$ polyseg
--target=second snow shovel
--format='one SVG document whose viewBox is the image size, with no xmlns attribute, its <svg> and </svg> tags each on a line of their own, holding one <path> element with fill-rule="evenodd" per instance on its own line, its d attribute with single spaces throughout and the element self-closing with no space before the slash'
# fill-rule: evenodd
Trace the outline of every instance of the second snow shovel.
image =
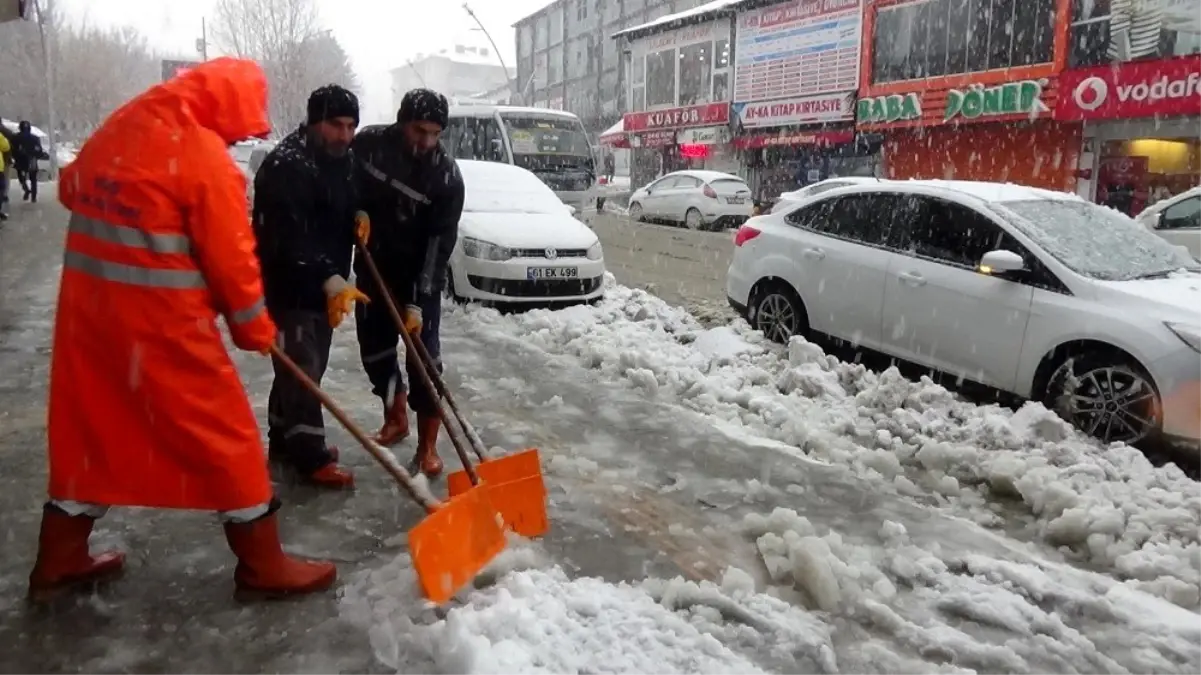
<svg viewBox="0 0 1201 675">
<path fill-rule="evenodd" d="M 453 498 L 477 488 L 482 478 L 489 488 L 489 495 L 503 517 L 505 525 L 521 536 L 534 537 L 544 534 L 549 528 L 546 505 L 547 494 L 542 475 L 538 450 L 533 448 L 499 458 L 489 458 L 484 451 L 482 442 L 460 410 L 423 343 L 409 335 L 396 304 L 370 254 L 360 240 L 358 250 L 369 270 L 397 327 L 406 349 L 406 360 L 412 363 L 434 400 L 439 401 L 438 412 L 464 468 L 448 475 L 448 494 Z M 467 438 L 480 462 L 474 467 L 447 415 L 446 406 L 451 409 L 463 435 Z"/>
<path fill-rule="evenodd" d="M 485 566 L 505 548 L 506 540 L 497 512 L 491 502 L 488 485 L 478 486 L 441 503 L 427 489 L 421 488 L 391 454 L 369 438 L 305 372 L 275 344 L 270 351 L 322 404 L 338 421 L 427 513 L 426 517 L 408 532 L 408 547 L 423 595 L 436 604 L 445 603 L 458 590 L 472 581 Z"/>
</svg>

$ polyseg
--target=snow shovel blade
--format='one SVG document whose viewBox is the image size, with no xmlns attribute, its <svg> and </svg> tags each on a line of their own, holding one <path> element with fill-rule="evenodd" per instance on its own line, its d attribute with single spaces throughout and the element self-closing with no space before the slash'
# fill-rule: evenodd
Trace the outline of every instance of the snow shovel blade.
<svg viewBox="0 0 1201 675">
<path fill-rule="evenodd" d="M 424 596 L 436 604 L 446 603 L 460 588 L 472 581 L 481 570 L 505 548 L 506 542 L 499 516 L 490 499 L 488 486 L 482 485 L 446 501 L 409 531 L 408 540 L 409 550 Z"/>
<path fill-rule="evenodd" d="M 535 447 L 514 454 L 482 461 L 475 467 L 481 481 L 489 487 L 491 500 L 502 516 L 506 527 L 525 537 L 536 537 L 545 534 L 549 529 L 546 502 L 547 493 L 541 470 L 539 452 Z M 448 492 L 453 497 L 472 488 L 470 480 L 465 471 L 461 470 L 448 475 Z"/>
</svg>

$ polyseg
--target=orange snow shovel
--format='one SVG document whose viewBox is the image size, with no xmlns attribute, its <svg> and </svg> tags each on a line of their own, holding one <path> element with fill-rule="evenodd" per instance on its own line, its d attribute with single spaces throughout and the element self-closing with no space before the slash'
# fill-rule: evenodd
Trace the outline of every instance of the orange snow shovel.
<svg viewBox="0 0 1201 675">
<path fill-rule="evenodd" d="M 409 335 L 395 302 L 370 254 L 360 240 L 358 249 L 382 295 L 406 348 L 406 359 L 415 365 L 416 371 L 438 405 L 438 413 L 464 468 L 448 475 L 448 491 L 451 498 L 471 492 L 483 479 L 489 488 L 489 496 L 503 518 L 506 527 L 525 537 L 535 537 L 544 534 L 549 528 L 546 505 L 547 494 L 542 476 L 538 450 L 533 448 L 511 455 L 497 458 L 487 458 L 482 442 L 460 410 L 423 343 Z M 475 467 L 447 415 L 446 407 L 451 409 L 462 433 L 467 438 L 480 462 Z"/>
<path fill-rule="evenodd" d="M 483 568 L 505 548 L 506 540 L 497 512 L 491 502 L 488 485 L 478 486 L 443 502 L 436 500 L 426 489 L 420 488 L 389 452 L 370 439 L 304 371 L 276 345 L 272 345 L 271 354 L 287 367 L 321 402 L 336 419 L 429 515 L 411 529 L 408 535 L 409 552 L 424 596 L 436 604 L 444 604 L 458 590 L 473 580 Z"/>
</svg>

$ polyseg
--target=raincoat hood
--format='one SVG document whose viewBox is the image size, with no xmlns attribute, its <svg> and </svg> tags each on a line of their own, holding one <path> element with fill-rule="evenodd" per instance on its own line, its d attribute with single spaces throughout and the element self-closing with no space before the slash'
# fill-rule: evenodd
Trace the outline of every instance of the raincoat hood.
<svg viewBox="0 0 1201 675">
<path fill-rule="evenodd" d="M 268 86 L 265 74 L 257 63 L 250 60 L 223 57 L 202 63 L 163 84 L 164 91 L 184 99 L 197 123 L 218 134 L 227 144 L 253 137 L 266 137 L 270 131 L 267 109 Z"/>
</svg>

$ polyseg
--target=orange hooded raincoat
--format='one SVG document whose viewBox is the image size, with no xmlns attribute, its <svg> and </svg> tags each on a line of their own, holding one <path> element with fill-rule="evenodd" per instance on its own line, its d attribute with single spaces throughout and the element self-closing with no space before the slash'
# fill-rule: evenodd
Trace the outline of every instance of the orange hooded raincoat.
<svg viewBox="0 0 1201 675">
<path fill-rule="evenodd" d="M 263 305 L 261 277 L 247 214 L 245 179 L 227 152 L 231 142 L 268 133 L 266 80 L 260 68 L 251 61 L 223 58 L 205 63 L 138 96 L 113 113 L 60 176 L 58 197 L 70 212 L 53 345 L 49 413 L 50 498 L 100 504 L 230 511 L 270 502 L 272 492 L 257 420 L 215 322 L 222 313 L 238 348 L 261 351 L 273 342 L 276 330 Z"/>
</svg>

